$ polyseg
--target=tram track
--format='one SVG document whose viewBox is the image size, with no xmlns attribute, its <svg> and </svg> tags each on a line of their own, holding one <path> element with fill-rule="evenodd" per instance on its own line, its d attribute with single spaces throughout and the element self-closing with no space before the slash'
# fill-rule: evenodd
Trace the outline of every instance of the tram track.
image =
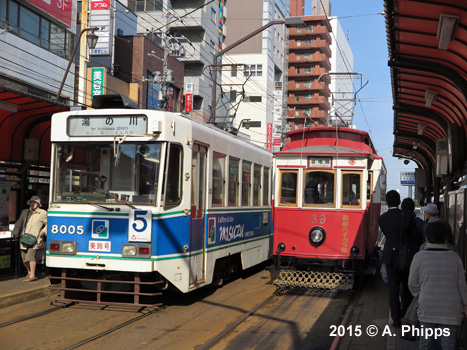
<svg viewBox="0 0 467 350">
<path fill-rule="evenodd" d="M 61 310 L 69 307 L 75 304 L 76 303 L 72 302 L 61 306 L 58 306 L 54 308 L 35 313 L 12 320 L 8 321 L 9 322 L 0 323 L 0 328 L 1 328 L 18 323 L 26 321 L 45 315 L 49 314 L 53 312 Z"/>
<path fill-rule="evenodd" d="M 270 304 L 274 300 L 276 300 L 276 307 L 280 307 L 281 302 L 280 298 L 288 294 L 297 293 L 299 297 L 308 298 L 314 298 L 315 300 L 332 299 L 341 292 L 337 290 L 326 290 L 314 288 L 297 288 L 294 292 L 292 287 L 280 287 L 274 293 L 230 324 L 224 329 L 201 346 L 196 348 L 199 350 L 220 349 L 226 346 L 231 346 L 235 347 L 247 346 L 239 339 L 248 337 L 243 336 L 243 333 L 253 333 L 258 336 L 259 329 L 250 330 L 246 327 L 239 329 L 237 335 L 232 335 L 234 329 L 240 328 L 253 315 Z M 358 299 L 364 283 L 355 290 L 347 293 L 352 293 L 348 299 L 348 303 L 342 308 L 342 313 L 335 313 L 335 317 L 327 320 L 329 325 L 333 324 L 342 326 L 346 326 L 355 303 Z M 316 333 L 317 337 L 321 337 L 328 344 L 322 348 L 338 349 L 340 338 L 335 337 L 331 345 L 331 340 L 328 333 L 322 332 L 327 327 L 320 327 L 323 329 L 317 331 L 311 330 L 307 333 Z M 271 310 L 265 310 L 265 315 L 261 316 L 265 319 L 270 318 L 277 318 Z M 294 344 L 296 346 L 288 345 L 292 348 L 307 348 L 307 346 Z M 264 331 L 273 334 L 274 330 L 268 329 Z M 310 341 L 304 338 L 303 343 Z M 270 345 L 264 346 L 267 349 Z M 261 335 L 256 338 L 261 338 Z"/>
</svg>

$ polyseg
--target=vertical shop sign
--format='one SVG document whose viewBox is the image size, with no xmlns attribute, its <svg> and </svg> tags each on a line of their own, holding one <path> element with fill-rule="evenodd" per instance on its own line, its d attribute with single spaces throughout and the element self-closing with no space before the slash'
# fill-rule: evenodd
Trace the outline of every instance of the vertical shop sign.
<svg viewBox="0 0 467 350">
<path fill-rule="evenodd" d="M 192 112 L 193 110 L 193 84 L 191 83 L 187 83 L 185 87 L 185 112 Z"/>
<path fill-rule="evenodd" d="M 104 68 L 92 68 L 92 81 L 91 98 L 92 100 L 92 96 L 99 95 L 103 95 L 104 89 Z"/>
</svg>

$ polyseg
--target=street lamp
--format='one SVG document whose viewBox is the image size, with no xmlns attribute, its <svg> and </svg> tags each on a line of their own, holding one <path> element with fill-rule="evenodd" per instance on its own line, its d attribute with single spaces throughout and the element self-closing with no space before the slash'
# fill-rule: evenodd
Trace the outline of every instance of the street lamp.
<svg viewBox="0 0 467 350">
<path fill-rule="evenodd" d="M 65 81 L 71 65 L 73 61 L 76 51 L 82 35 L 83 35 L 83 33 L 87 31 L 91 31 L 91 33 L 87 35 L 87 44 L 91 49 L 95 48 L 98 40 L 98 36 L 94 33 L 94 31 L 99 29 L 99 27 L 88 27 L 90 28 L 86 28 L 82 29 L 77 39 L 73 50 L 62 80 L 60 87 L 56 96 L 56 98 L 57 102 L 61 94 Z"/>
<path fill-rule="evenodd" d="M 213 67 L 217 65 L 217 61 L 218 57 L 224 54 L 237 46 L 247 40 L 271 26 L 279 24 L 284 24 L 288 27 L 305 27 L 305 24 L 302 18 L 298 17 L 290 17 L 282 20 L 274 20 L 259 28 L 227 47 L 214 54 L 213 59 Z M 216 100 L 217 86 L 217 72 L 215 69 L 212 84 L 212 88 L 211 111 L 209 121 L 215 121 Z"/>
</svg>

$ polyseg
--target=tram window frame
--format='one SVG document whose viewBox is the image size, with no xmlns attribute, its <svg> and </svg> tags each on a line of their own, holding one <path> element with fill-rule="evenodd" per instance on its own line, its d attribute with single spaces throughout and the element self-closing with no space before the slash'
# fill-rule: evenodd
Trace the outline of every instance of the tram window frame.
<svg viewBox="0 0 467 350">
<path fill-rule="evenodd" d="M 262 166 L 259 164 L 254 164 L 253 169 L 253 201 L 252 205 L 255 206 L 260 206 L 261 195 L 262 185 L 261 187 L 261 182 Z"/>
<path fill-rule="evenodd" d="M 252 202 L 251 198 L 252 176 L 252 162 L 243 160 L 242 163 L 242 185 L 241 192 L 242 194 L 241 205 L 246 207 L 251 206 Z M 245 174 L 247 168 L 248 172 L 246 173 Z"/>
<path fill-rule="evenodd" d="M 369 203 L 372 199 L 374 190 L 373 187 L 373 171 L 368 171 L 367 184 L 367 201 L 369 201 Z"/>
<path fill-rule="evenodd" d="M 280 170 L 280 174 L 279 191 L 278 190 L 279 196 L 279 200 L 278 202 L 279 206 L 293 207 L 297 207 L 298 205 L 298 189 L 299 175 L 299 171 L 297 170 L 291 170 L 287 169 L 289 170 Z M 283 180 L 284 174 L 295 174 L 295 202 L 283 202 Z M 289 188 L 292 190 L 292 187 Z M 289 198 L 293 198 L 291 197 L 286 197 Z"/>
<path fill-rule="evenodd" d="M 226 192 L 225 187 L 225 179 L 226 159 L 226 155 L 217 152 L 213 152 L 212 178 L 212 207 L 226 207 L 225 198 L 226 198 L 225 193 Z M 216 166 L 216 160 L 218 163 L 219 167 Z M 215 186 L 219 184 L 221 186 Z M 219 193 L 218 188 L 220 191 Z"/>
<path fill-rule="evenodd" d="M 228 170 L 229 168 L 228 179 L 228 207 L 235 207 L 239 206 L 239 175 L 240 163 L 240 159 L 232 157 L 229 157 L 229 163 Z M 236 174 L 232 172 L 232 164 L 236 164 L 235 169 L 236 167 Z"/>
<path fill-rule="evenodd" d="M 318 207 L 335 208 L 336 206 L 336 186 L 336 171 L 334 170 L 312 169 L 308 169 L 304 171 L 303 176 L 303 189 L 302 206 L 305 207 Z M 306 203 L 305 201 L 306 197 L 305 193 L 306 193 L 307 174 L 311 174 L 309 173 L 325 173 L 332 174 L 333 176 L 333 181 L 332 196 L 332 203 L 319 202 L 313 203 Z"/>
<path fill-rule="evenodd" d="M 270 196 L 269 192 L 270 186 L 270 168 L 268 167 L 263 167 L 262 182 L 262 206 L 270 206 Z"/>
<path fill-rule="evenodd" d="M 164 207 L 174 207 L 180 205 L 182 201 L 183 195 L 183 149 L 182 145 L 174 143 L 170 143 L 167 148 L 166 163 L 164 175 L 164 181 L 165 185 L 162 187 L 163 192 L 161 196 Z M 172 167 L 174 163 L 173 160 L 178 160 L 178 176 L 172 175 L 173 171 Z M 173 154 L 173 151 L 176 147 L 179 152 L 177 159 L 172 158 Z M 168 196 L 174 193 L 177 193 L 177 197 L 171 198 Z M 173 192 L 174 187 L 177 191 Z"/>
<path fill-rule="evenodd" d="M 341 174 L 341 207 L 344 208 L 360 208 L 362 207 L 363 199 L 362 193 L 363 189 L 362 182 L 363 172 L 361 171 L 342 171 Z M 357 204 L 344 204 L 344 185 L 345 187 L 344 181 L 344 177 L 347 175 L 358 175 L 359 177 L 360 192 L 358 197 L 359 203 Z"/>
</svg>

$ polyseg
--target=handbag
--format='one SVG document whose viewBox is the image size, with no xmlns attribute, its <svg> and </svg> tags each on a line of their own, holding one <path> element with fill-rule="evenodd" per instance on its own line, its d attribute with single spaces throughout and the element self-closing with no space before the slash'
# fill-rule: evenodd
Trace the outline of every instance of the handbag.
<svg viewBox="0 0 467 350">
<path fill-rule="evenodd" d="M 31 234 L 25 233 L 21 236 L 20 240 L 21 244 L 28 248 L 30 248 L 34 246 L 37 242 L 37 240 L 35 236 Z"/>
<path fill-rule="evenodd" d="M 418 328 L 418 315 L 417 311 L 418 307 L 418 295 L 413 298 L 413 299 L 406 312 L 403 318 L 402 319 L 402 324 L 411 326 L 411 330 L 414 327 Z M 401 336 L 401 338 L 402 338 L 409 341 L 416 341 L 417 337 L 412 333 L 416 333 L 412 331 L 408 331 L 410 332 L 403 332 Z"/>
</svg>

